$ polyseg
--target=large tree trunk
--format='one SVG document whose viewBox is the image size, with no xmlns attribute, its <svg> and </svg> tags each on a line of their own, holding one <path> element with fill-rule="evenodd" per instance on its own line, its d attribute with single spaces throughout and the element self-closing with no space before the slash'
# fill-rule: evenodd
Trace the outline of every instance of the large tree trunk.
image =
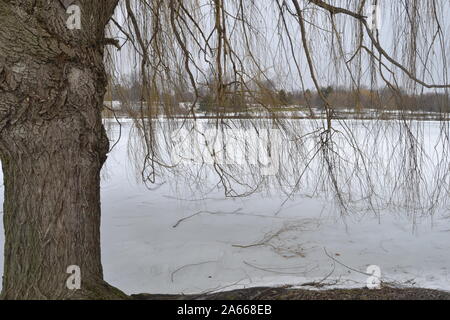
<svg viewBox="0 0 450 320">
<path fill-rule="evenodd" d="M 82 30 L 68 30 L 65 25 L 67 17 L 64 9 L 59 1 L 35 0 L 0 0 L 0 153 L 4 175 L 5 194 L 4 207 L 5 255 L 2 297 L 8 299 L 125 298 L 124 294 L 103 281 L 100 247 L 100 170 L 105 160 L 109 145 L 101 120 L 101 113 L 106 82 L 103 60 L 104 29 L 113 12 L 117 0 L 88 0 L 78 3 L 83 11 Z M 81 268 L 81 290 L 71 290 L 65 285 L 69 275 L 66 271 L 72 264 Z"/>
</svg>

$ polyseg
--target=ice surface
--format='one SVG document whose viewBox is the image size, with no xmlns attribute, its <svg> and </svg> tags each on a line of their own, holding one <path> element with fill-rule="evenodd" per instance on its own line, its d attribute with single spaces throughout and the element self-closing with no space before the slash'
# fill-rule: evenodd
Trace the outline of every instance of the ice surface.
<svg viewBox="0 0 450 320">
<path fill-rule="evenodd" d="M 370 213 L 349 215 L 344 219 L 339 216 L 332 200 L 322 197 L 312 198 L 300 195 L 287 202 L 279 213 L 278 209 L 285 198 L 281 195 L 255 194 L 248 198 L 226 199 L 222 192 L 214 192 L 201 201 L 186 200 L 185 183 L 168 183 L 150 192 L 139 180 L 127 151 L 129 123 L 124 123 L 122 138 L 109 157 L 102 178 L 102 249 L 104 273 L 107 281 L 128 293 L 157 293 L 176 294 L 201 293 L 240 287 L 289 284 L 296 286 L 328 277 L 324 282 L 339 287 L 364 287 L 368 276 L 355 271 L 365 272 L 369 265 L 380 265 L 383 280 L 399 284 L 450 290 L 450 223 L 449 214 L 444 207 L 431 218 L 424 218 L 419 221 L 414 233 L 412 219 L 386 210 L 379 216 Z M 3 253 L 0 257 L 0 272 L 3 267 Z M 4 240 L 1 232 L 0 245 L 2 249 Z"/>
</svg>

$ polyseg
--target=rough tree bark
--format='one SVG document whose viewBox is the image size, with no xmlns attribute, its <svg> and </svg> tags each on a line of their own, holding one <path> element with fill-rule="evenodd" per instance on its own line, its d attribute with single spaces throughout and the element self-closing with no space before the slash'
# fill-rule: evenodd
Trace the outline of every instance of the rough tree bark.
<svg viewBox="0 0 450 320">
<path fill-rule="evenodd" d="M 69 30 L 66 24 L 68 16 L 64 7 L 75 1 L 21 0 L 0 0 L 0 153 L 4 175 L 5 194 L 4 207 L 5 254 L 2 298 L 9 299 L 91 299 L 126 298 L 123 293 L 103 281 L 100 248 L 100 170 L 106 158 L 109 144 L 101 120 L 101 113 L 107 79 L 103 62 L 105 39 L 104 32 L 106 24 L 111 17 L 118 0 L 84 0 L 75 2 L 82 10 L 82 30 Z M 78 265 L 81 269 L 81 289 L 72 291 L 66 287 L 67 274 L 66 270 L 69 265 Z"/>
</svg>

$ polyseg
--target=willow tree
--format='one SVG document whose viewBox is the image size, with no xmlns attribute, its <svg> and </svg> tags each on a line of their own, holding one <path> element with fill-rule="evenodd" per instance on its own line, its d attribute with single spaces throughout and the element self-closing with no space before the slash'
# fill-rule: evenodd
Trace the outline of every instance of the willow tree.
<svg viewBox="0 0 450 320">
<path fill-rule="evenodd" d="M 304 154 L 304 139 L 318 141 L 314 151 L 303 158 L 305 169 L 293 168 L 277 176 L 280 184 L 293 177 L 292 193 L 298 188 L 312 159 L 319 157 L 322 165 L 319 169 L 325 185 L 330 185 L 339 204 L 346 210 L 345 186 L 347 175 L 341 173 L 345 160 L 334 142 L 335 137 L 344 134 L 358 160 L 358 165 L 348 168 L 367 188 L 364 194 L 370 203 L 377 195 L 373 188 L 374 172 L 368 169 L 371 155 L 363 153 L 350 128 L 336 119 L 332 102 L 320 88 L 332 84 L 351 87 L 355 93 L 355 104 L 359 104 L 361 88 L 370 85 L 375 98 L 382 83 L 396 93 L 393 98 L 401 108 L 405 93 L 419 93 L 426 89 L 437 94 L 449 94 L 445 21 L 449 8 L 445 0 L 358 1 L 344 0 L 279 0 L 263 1 L 229 0 L 80 0 L 76 1 L 18 0 L 0 0 L 0 150 L 5 186 L 4 218 L 5 238 L 5 262 L 2 297 L 10 299 L 125 298 L 124 294 L 104 282 L 100 257 L 100 171 L 109 151 L 109 143 L 101 118 L 106 87 L 132 68 L 138 74 L 142 85 L 140 111 L 130 107 L 130 115 L 136 119 L 142 153 L 141 167 L 144 180 L 155 182 L 158 168 L 171 169 L 176 165 L 163 160 L 162 150 L 169 145 L 161 145 L 155 124 L 160 106 L 169 120 L 177 96 L 187 91 L 193 93 L 190 116 L 195 120 L 194 109 L 202 95 L 200 87 L 205 82 L 214 93 L 216 129 L 227 127 L 222 111 L 230 95 L 239 95 L 238 101 L 266 108 L 271 121 L 291 141 L 296 141 L 296 154 Z M 296 88 L 304 91 L 307 103 L 310 89 L 316 89 L 325 111 L 315 130 L 304 134 L 281 119 L 269 108 L 263 91 L 264 85 L 274 74 L 284 75 L 285 83 L 297 82 Z M 421 143 L 405 119 L 400 124 L 406 133 L 400 138 L 407 156 L 395 184 L 401 188 L 410 182 L 421 184 L 421 172 L 419 166 Z M 242 196 L 249 192 L 233 192 L 233 183 L 254 190 L 248 181 L 243 181 L 238 169 L 213 163 L 213 168 L 229 196 Z M 388 8 L 392 15 L 388 40 L 376 28 L 376 20 L 370 18 L 370 10 L 380 5 Z M 441 186 L 448 182 L 448 161 L 444 157 L 439 163 L 435 181 L 437 186 L 430 207 L 449 191 Z M 73 291 L 66 288 L 67 266 L 80 266 L 82 279 L 81 289 Z M 80 28 L 68 28 L 68 5 L 80 7 Z M 442 121 L 441 135 L 444 149 L 448 153 L 448 122 Z M 265 181 L 256 169 L 251 180 L 256 189 Z M 345 128 L 344 132 L 334 129 L 336 121 Z M 324 69 L 323 59 L 330 62 Z M 442 111 L 448 112 L 448 101 Z M 417 195 L 415 187 L 410 197 Z"/>
<path fill-rule="evenodd" d="M 103 62 L 105 47 L 105 28 L 112 15 L 118 0 L 80 1 L 83 11 L 80 30 L 72 30 L 67 27 L 68 16 L 64 4 L 57 1 L 2 1 L 0 3 L 0 51 L 1 87 L 0 91 L 1 127 L 0 149 L 4 175 L 5 193 L 4 207 L 5 255 L 3 282 L 3 297 L 7 299 L 29 299 L 63 298 L 74 294 L 66 288 L 66 268 L 71 265 L 79 265 L 83 274 L 83 290 L 75 293 L 84 297 L 119 297 L 120 294 L 103 282 L 100 255 L 100 171 L 109 149 L 109 142 L 102 125 L 101 114 L 107 79 Z"/>
</svg>

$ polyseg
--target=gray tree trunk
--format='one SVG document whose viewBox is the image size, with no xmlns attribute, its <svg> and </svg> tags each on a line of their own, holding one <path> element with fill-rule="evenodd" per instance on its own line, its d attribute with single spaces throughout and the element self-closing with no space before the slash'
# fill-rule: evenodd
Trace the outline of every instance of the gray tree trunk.
<svg viewBox="0 0 450 320">
<path fill-rule="evenodd" d="M 107 80 L 103 64 L 104 44 L 104 29 L 117 4 L 117 0 L 86 0 L 76 2 L 82 10 L 82 21 L 81 30 L 69 30 L 66 24 L 68 16 L 64 7 L 72 1 L 22 0 L 0 0 L 0 153 L 4 175 L 5 194 L 4 207 L 5 251 L 2 298 L 10 299 L 125 298 L 124 294 L 103 281 L 100 247 L 100 170 L 106 158 L 109 144 L 101 120 L 101 113 Z M 66 271 L 69 265 L 78 265 L 81 270 L 81 290 L 69 290 L 65 284 L 69 275 Z"/>
</svg>

